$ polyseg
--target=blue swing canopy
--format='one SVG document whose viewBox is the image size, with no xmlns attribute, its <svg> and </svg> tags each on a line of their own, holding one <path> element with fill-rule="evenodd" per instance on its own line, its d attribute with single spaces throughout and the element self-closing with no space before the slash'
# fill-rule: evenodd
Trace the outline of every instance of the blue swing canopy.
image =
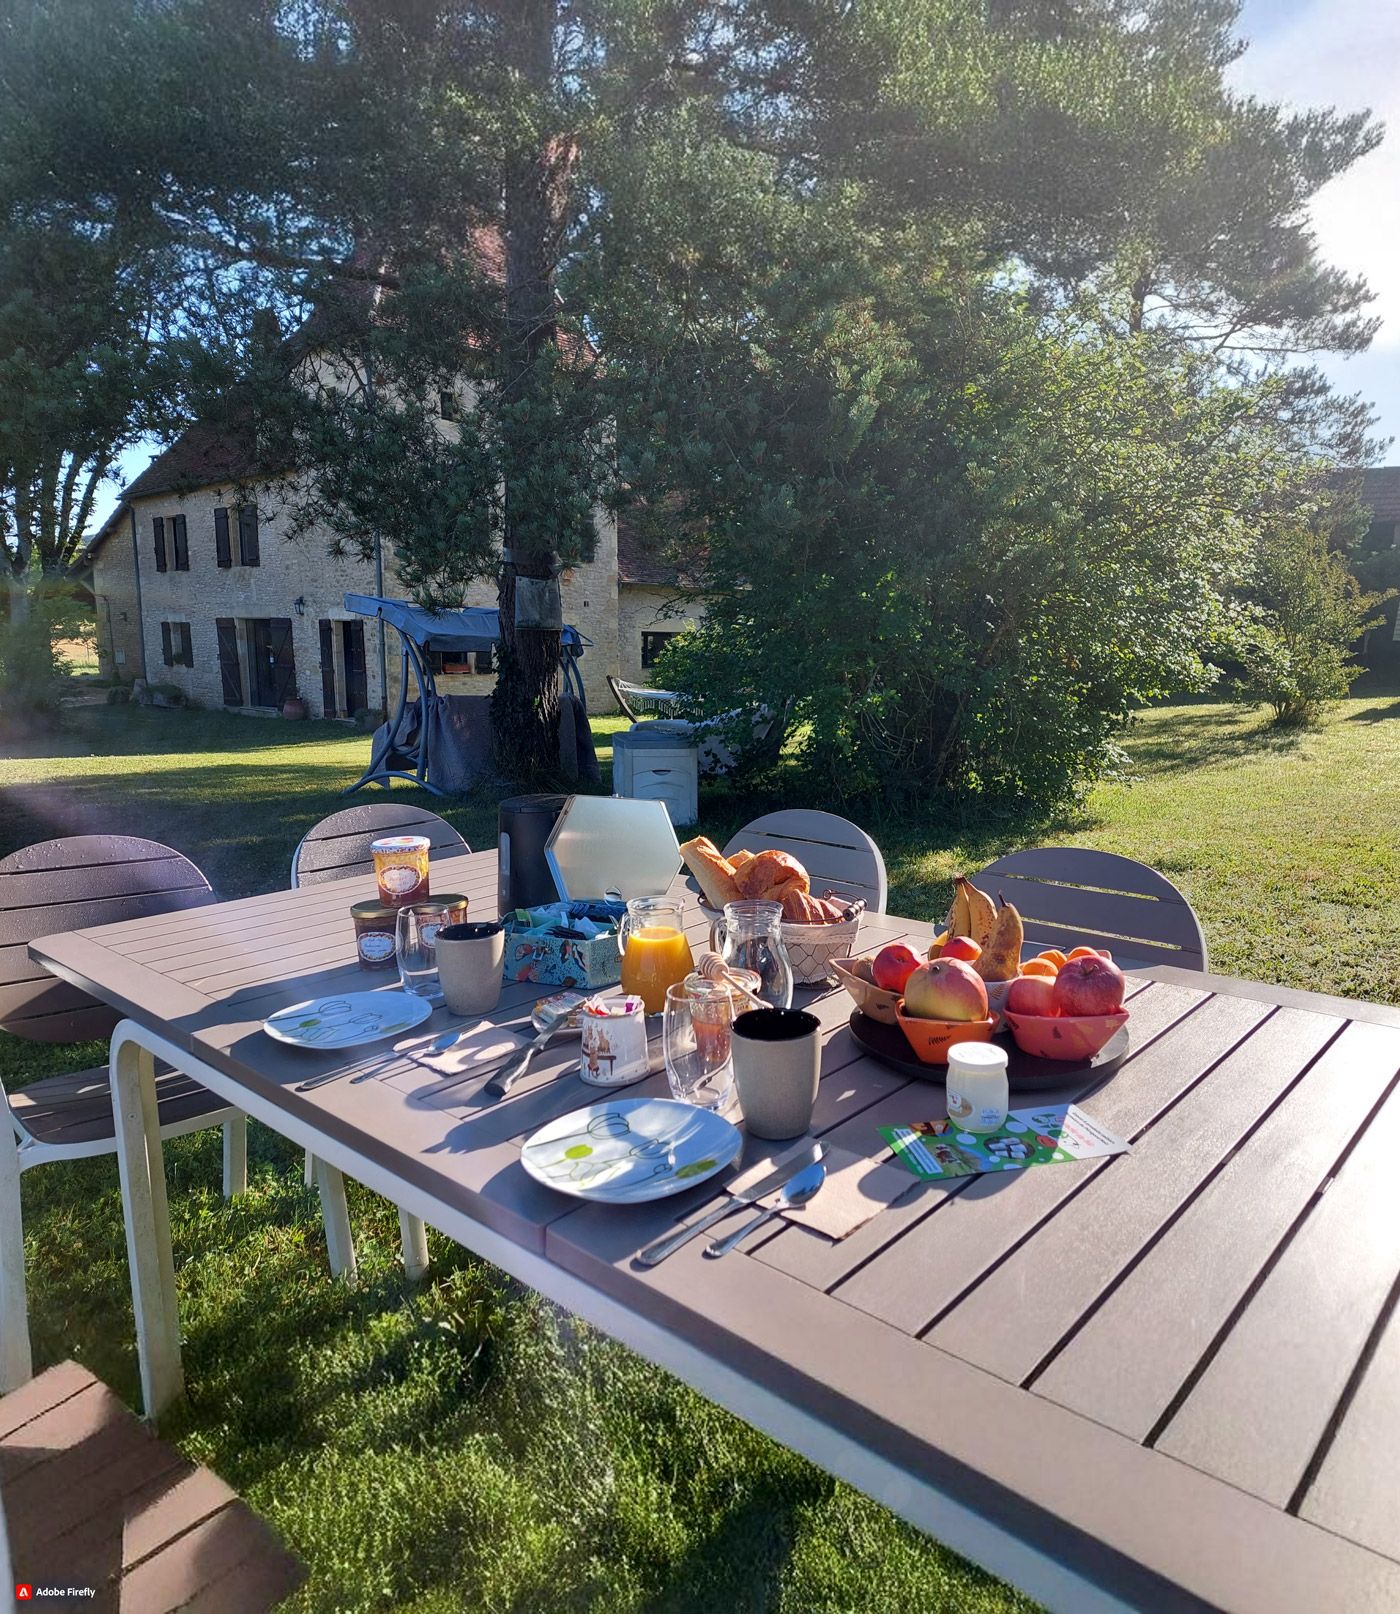
<svg viewBox="0 0 1400 1614">
<path fill-rule="evenodd" d="M 491 651 L 501 640 L 498 608 L 469 606 L 437 613 L 408 601 L 349 593 L 343 597 L 346 611 L 383 622 L 396 630 L 400 640 L 401 672 L 397 709 L 375 734 L 369 767 L 344 793 L 349 794 L 370 783 L 388 789 L 396 777 L 440 795 L 464 791 L 490 767 L 489 696 L 448 696 L 438 692 L 431 659 L 434 653 Z M 579 721 L 586 732 L 586 705 L 578 661 L 588 643 L 574 626 L 565 626 L 562 631 L 564 693 L 578 704 Z M 410 672 L 418 688 L 417 698 L 409 700 Z"/>
</svg>

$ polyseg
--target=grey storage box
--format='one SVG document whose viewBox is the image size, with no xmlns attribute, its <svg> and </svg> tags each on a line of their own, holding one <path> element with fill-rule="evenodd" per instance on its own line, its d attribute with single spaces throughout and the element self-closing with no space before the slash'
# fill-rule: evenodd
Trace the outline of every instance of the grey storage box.
<svg viewBox="0 0 1400 1614">
<path fill-rule="evenodd" d="M 613 791 L 622 798 L 663 801 L 674 825 L 692 825 L 698 818 L 699 756 L 691 725 L 665 720 L 640 724 L 613 736 Z"/>
</svg>

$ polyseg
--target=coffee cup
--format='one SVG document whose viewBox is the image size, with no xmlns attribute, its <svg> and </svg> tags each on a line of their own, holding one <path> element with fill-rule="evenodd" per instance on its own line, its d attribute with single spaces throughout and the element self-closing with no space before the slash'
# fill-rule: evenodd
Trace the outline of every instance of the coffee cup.
<svg viewBox="0 0 1400 1614">
<path fill-rule="evenodd" d="M 436 961 L 441 988 L 446 1006 L 452 1013 L 466 1015 L 488 1013 L 497 1006 L 502 988 L 505 931 L 501 922 L 471 922 L 448 925 L 438 930 L 435 941 Z"/>
<path fill-rule="evenodd" d="M 734 1077 L 746 1128 L 751 1135 L 766 1139 L 783 1139 L 798 1136 L 810 1128 L 820 1072 L 821 1056 L 821 1028 L 817 1017 L 804 1011 L 784 1008 L 764 1008 L 739 1014 L 733 1022 L 731 1043 Z"/>
</svg>

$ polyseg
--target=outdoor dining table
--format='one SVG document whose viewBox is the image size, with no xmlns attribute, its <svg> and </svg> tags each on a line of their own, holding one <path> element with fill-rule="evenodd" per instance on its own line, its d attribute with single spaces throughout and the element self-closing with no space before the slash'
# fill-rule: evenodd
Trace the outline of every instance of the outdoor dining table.
<svg viewBox="0 0 1400 1614">
<path fill-rule="evenodd" d="M 308 1077 L 366 1057 L 281 1047 L 260 1029 L 269 1012 L 313 996 L 375 985 L 355 964 L 349 904 L 373 892 L 370 878 L 339 881 L 42 939 L 32 955 L 127 1016 L 113 1037 L 113 1080 L 145 1412 L 153 1418 L 183 1391 L 174 1265 L 152 1085 L 152 1056 L 167 1059 L 334 1168 L 367 1185 L 1054 1609 L 1397 1610 L 1400 1592 L 1400 1010 L 1160 967 L 1130 975 L 1131 1053 L 1115 1072 L 1035 1094 L 1034 1103 L 1076 1100 L 1132 1148 L 1118 1157 L 920 1184 L 840 1241 L 782 1221 L 723 1260 L 705 1259 L 700 1238 L 652 1269 L 633 1259 L 650 1240 L 715 1203 L 723 1177 L 646 1206 L 586 1205 L 535 1183 L 520 1164 L 521 1142 L 542 1124 L 592 1100 L 566 1038 L 500 1103 L 481 1096 L 486 1075 L 424 1100 L 440 1077 L 398 1058 L 369 1080 L 297 1089 Z M 849 998 L 828 989 L 810 995 L 826 1037 L 814 1129 L 826 1141 L 869 1156 L 887 1155 L 877 1127 L 942 1117 L 943 1091 L 866 1057 L 848 1029 Z M 495 913 L 496 854 L 483 852 L 434 864 L 435 884 L 469 895 L 474 918 Z M 868 915 L 860 947 L 931 935 L 923 923 Z M 545 987 L 508 983 L 494 1018 L 520 1024 Z M 789 1147 L 746 1140 L 744 1167 Z M 706 920 L 680 881 L 697 940 Z M 664 1072 L 627 1092 L 665 1094 Z M 439 1008 L 422 1033 L 453 1023 Z"/>
</svg>

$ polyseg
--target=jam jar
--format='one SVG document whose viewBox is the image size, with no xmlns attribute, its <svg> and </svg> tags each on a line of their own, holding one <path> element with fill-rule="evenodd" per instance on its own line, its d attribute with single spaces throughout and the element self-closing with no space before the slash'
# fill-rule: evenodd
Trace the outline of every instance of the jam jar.
<svg viewBox="0 0 1400 1614">
<path fill-rule="evenodd" d="M 431 844 L 427 837 L 415 835 L 395 835 L 374 840 L 370 847 L 381 902 L 394 908 L 425 900 L 429 895 L 429 855 Z"/>
<path fill-rule="evenodd" d="M 396 928 L 397 908 L 374 899 L 352 904 L 351 914 L 355 932 L 358 961 L 361 967 L 368 970 L 392 969 L 396 961 Z"/>
</svg>

